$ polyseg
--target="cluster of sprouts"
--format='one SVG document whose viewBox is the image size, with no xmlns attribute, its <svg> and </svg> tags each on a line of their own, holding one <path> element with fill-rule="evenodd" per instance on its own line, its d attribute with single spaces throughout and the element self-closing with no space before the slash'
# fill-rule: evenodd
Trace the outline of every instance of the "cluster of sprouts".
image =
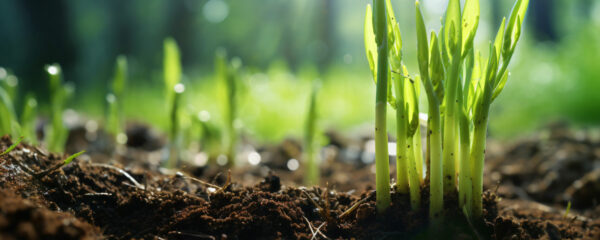
<svg viewBox="0 0 600 240">
<path fill-rule="evenodd" d="M 387 146 L 386 117 L 387 103 L 396 111 L 397 126 L 396 183 L 394 187 L 397 192 L 410 194 L 412 209 L 421 208 L 420 191 L 425 179 L 429 179 L 430 193 L 430 218 L 435 219 L 441 215 L 445 195 L 459 193 L 459 207 L 467 217 L 476 219 L 482 216 L 482 184 L 488 115 L 491 104 L 503 89 L 509 75 L 507 69 L 520 36 L 524 17 L 528 6 L 528 0 L 517 0 L 512 10 L 509 20 L 503 20 L 494 41 L 490 42 L 487 59 L 474 48 L 474 39 L 478 27 L 480 10 L 479 0 L 466 0 L 461 9 L 460 0 L 449 0 L 439 33 L 432 31 L 428 36 L 419 2 L 415 2 L 419 75 L 412 77 L 403 64 L 402 39 L 390 0 L 374 0 L 374 11 L 368 5 L 365 20 L 365 45 L 367 57 L 376 85 L 376 115 L 375 130 L 376 152 L 376 194 L 378 211 L 384 211 L 390 204 L 389 160 Z M 419 96 L 422 83 L 428 102 L 427 137 L 426 160 L 421 155 L 419 117 Z"/>
</svg>

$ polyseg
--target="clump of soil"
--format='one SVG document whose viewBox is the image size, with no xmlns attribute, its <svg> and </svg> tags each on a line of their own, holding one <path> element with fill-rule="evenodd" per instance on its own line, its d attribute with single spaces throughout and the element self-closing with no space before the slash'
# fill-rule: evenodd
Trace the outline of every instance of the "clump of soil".
<svg viewBox="0 0 600 240">
<path fill-rule="evenodd" d="M 23 170 L 24 166 L 36 172 L 40 172 L 62 162 L 62 156 L 47 153 L 43 150 L 22 144 L 0 159 L 0 236 L 4 239 L 87 239 L 93 238 L 126 239 L 138 238 L 149 239 L 343 239 L 389 239 L 400 238 L 435 239 L 478 239 L 578 238 L 591 239 L 600 232 L 600 221 L 579 217 L 574 220 L 551 208 L 546 209 L 524 200 L 499 200 L 493 192 L 486 192 L 484 221 L 468 222 L 457 207 L 456 196 L 445 196 L 445 219 L 439 223 L 429 223 L 427 207 L 412 212 L 407 195 L 392 193 L 393 204 L 385 214 L 376 214 L 374 191 L 364 191 L 360 195 L 337 191 L 332 188 L 315 187 L 309 188 L 285 185 L 277 175 L 270 175 L 254 186 L 238 185 L 235 175 L 228 175 L 222 184 L 194 178 L 182 173 L 168 175 L 142 168 L 129 168 L 115 164 L 94 163 L 82 157 L 68 165 L 44 175 L 31 174 Z M 0 142 L 0 149 L 4 149 L 11 144 L 10 138 L 4 137 Z M 428 206 L 428 191 L 426 187 L 423 191 L 423 206 Z"/>
<path fill-rule="evenodd" d="M 0 239 L 5 239 L 7 240 L 16 239 L 94 239 L 100 235 L 100 229 L 84 221 L 79 220 L 69 213 L 49 210 L 47 207 L 35 204 L 8 190 L 0 190 Z"/>
<path fill-rule="evenodd" d="M 501 182 L 498 193 L 505 198 L 532 200 L 547 204 L 565 207 L 569 201 L 574 209 L 583 210 L 591 210 L 598 208 L 595 212 L 600 212 L 598 205 L 600 201 L 600 138 L 589 133 L 592 131 L 573 131 L 562 125 L 555 125 L 531 138 L 514 143 L 500 154 L 490 158 L 487 167 L 487 174 L 493 178 L 488 178 L 488 185 L 496 185 L 491 181 L 497 181 Z M 587 216 L 600 217 L 600 214 L 589 212 Z"/>
</svg>

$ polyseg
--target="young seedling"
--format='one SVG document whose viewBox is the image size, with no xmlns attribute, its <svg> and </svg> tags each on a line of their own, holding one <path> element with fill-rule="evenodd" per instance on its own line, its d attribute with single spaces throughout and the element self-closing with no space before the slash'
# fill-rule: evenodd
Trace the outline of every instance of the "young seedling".
<svg viewBox="0 0 600 240">
<path fill-rule="evenodd" d="M 18 136 L 20 127 L 19 126 L 14 109 L 12 100 L 8 93 L 3 89 L 5 88 L 0 88 L 0 133 L 1 135 L 8 134 L 14 136 Z"/>
<path fill-rule="evenodd" d="M 238 57 L 233 59 L 228 64 L 227 55 L 224 49 L 218 49 L 216 53 L 215 64 L 215 72 L 217 79 L 225 85 L 225 104 L 224 108 L 226 138 L 226 143 L 227 165 L 231 167 L 231 166 L 235 165 L 235 161 L 237 142 L 237 132 L 234 124 L 236 119 L 237 108 L 238 82 L 238 73 L 241 66 L 241 61 Z"/>
<path fill-rule="evenodd" d="M 181 83 L 179 83 L 174 86 L 174 93 L 173 103 L 170 114 L 171 126 L 170 133 L 171 131 L 168 168 L 175 168 L 178 164 L 179 158 L 179 154 L 182 147 L 181 124 L 179 114 L 180 116 L 180 108 L 182 99 L 182 95 L 185 90 L 185 86 Z"/>
<path fill-rule="evenodd" d="M 428 45 L 427 34 L 419 2 L 417 0 L 416 5 L 416 26 L 417 32 L 418 62 L 420 73 L 420 78 L 424 86 L 429 104 L 428 115 L 428 146 L 427 150 L 429 158 L 430 200 L 430 218 L 437 218 L 440 214 L 443 208 L 443 176 L 442 147 L 441 122 L 440 105 L 443 98 L 443 86 L 444 72 L 437 38 L 435 32 L 431 32 L 431 44 Z"/>
<path fill-rule="evenodd" d="M 211 114 L 206 110 L 201 111 L 193 117 L 193 123 L 199 126 L 200 146 L 202 150 L 207 154 L 209 164 L 213 164 L 216 157 L 222 152 L 221 147 L 221 134 L 220 129 L 215 124 L 211 122 Z"/>
<path fill-rule="evenodd" d="M 125 56 L 118 56 L 116 62 L 114 76 L 110 85 L 110 91 L 106 98 L 108 104 L 107 125 L 106 130 L 115 137 L 115 141 L 118 145 L 122 145 L 126 143 L 127 139 L 124 129 L 123 102 L 125 88 L 127 80 L 127 60 Z"/>
<path fill-rule="evenodd" d="M 23 110 L 21 114 L 21 131 L 23 135 L 27 138 L 30 144 L 36 145 L 38 140 L 36 130 L 37 103 L 37 101 L 32 93 L 26 95 L 24 102 Z"/>
<path fill-rule="evenodd" d="M 507 67 L 514 53 L 516 46 L 521 34 L 523 20 L 529 4 L 529 0 L 518 0 L 515 4 L 511 13 L 508 23 L 504 20 L 499 30 L 494 43 L 490 43 L 490 50 L 489 59 L 486 66 L 481 70 L 482 75 L 479 81 L 473 81 L 476 86 L 474 91 L 473 102 L 473 115 L 472 119 L 473 129 L 473 139 L 471 153 L 473 186 L 472 195 L 473 196 L 472 215 L 476 220 L 482 217 L 483 168 L 484 164 L 487 126 L 489 109 L 491 104 L 500 93 L 505 86 L 508 76 Z"/>
<path fill-rule="evenodd" d="M 387 36 L 389 51 L 390 78 L 392 83 L 395 96 L 388 95 L 388 100 L 393 108 L 396 110 L 397 138 L 396 147 L 396 162 L 397 172 L 396 191 L 400 193 L 410 193 L 412 209 L 418 209 L 420 206 L 420 191 L 421 177 L 417 168 L 417 161 L 414 144 L 414 138 L 418 130 L 419 123 L 418 100 L 419 85 L 408 76 L 408 72 L 402 62 L 402 41 L 399 29 L 390 0 L 386 0 L 386 11 L 388 27 Z"/>
<path fill-rule="evenodd" d="M 319 160 L 318 141 L 315 141 L 316 134 L 317 111 L 317 96 L 319 88 L 319 81 L 314 79 L 312 88 L 309 99 L 309 103 L 305 125 L 304 146 L 304 154 L 306 166 L 306 170 L 304 182 L 306 186 L 317 185 L 319 182 L 320 175 L 319 170 Z"/>
<path fill-rule="evenodd" d="M 19 137 L 15 142 L 4 151 L 1 154 L 0 152 L 0 156 L 1 156 L 5 155 L 9 153 L 17 147 L 15 146 L 18 146 L 24 138 L 25 137 Z"/>
<path fill-rule="evenodd" d="M 0 88 L 3 88 L 6 92 L 11 100 L 15 103 L 17 101 L 17 97 L 19 81 L 17 77 L 14 75 L 8 70 L 4 68 L 0 67 Z"/>
<path fill-rule="evenodd" d="M 51 118 L 51 124 L 47 130 L 47 134 L 45 138 L 48 150 L 55 152 L 63 152 L 68 135 L 68 131 L 64 125 L 62 117 L 65 106 L 67 100 L 73 92 L 73 88 L 72 85 L 66 84 L 62 85 L 61 67 L 57 64 L 54 64 L 46 66 L 46 71 L 49 77 L 50 102 Z"/>
<path fill-rule="evenodd" d="M 444 194 L 455 194 L 458 189 L 459 205 L 467 217 L 476 219 L 481 217 L 482 211 L 481 201 L 483 165 L 488 114 L 490 105 L 505 85 L 508 75 L 506 70 L 521 32 L 521 24 L 528 4 L 528 0 L 517 0 L 508 24 L 503 21 L 495 41 L 490 47 L 489 61 L 484 65 L 480 54 L 475 54 L 473 42 L 479 22 L 479 0 L 466 0 L 462 10 L 459 0 L 450 0 L 439 35 L 433 31 L 428 39 L 420 4 L 416 2 L 417 55 L 420 75 L 420 79 L 426 92 L 429 103 L 427 156 L 429 160 L 430 198 L 430 218 L 437 219 L 442 212 Z M 373 18 L 374 26 L 371 21 L 371 10 L 368 6 L 365 27 L 365 42 L 369 64 L 377 82 L 376 142 L 386 142 L 385 133 L 377 132 L 385 127 L 385 121 L 380 117 L 385 108 L 379 106 L 387 100 L 396 109 L 398 134 L 397 147 L 397 164 L 398 170 L 396 190 L 402 194 L 410 191 L 412 208 L 419 208 L 419 191 L 423 172 L 418 170 L 422 163 L 419 140 L 418 115 L 419 80 L 415 81 L 408 76 L 408 72 L 401 62 L 401 39 L 390 2 L 386 1 L 387 9 L 379 5 Z M 382 159 L 388 155 L 381 151 L 384 147 L 380 143 L 377 163 L 377 198 L 385 200 L 382 172 L 387 162 Z M 382 48 L 389 47 L 389 63 L 382 59 Z M 395 97 L 390 94 L 390 85 L 382 82 L 389 79 L 393 82 Z M 378 13 L 387 13 L 387 27 L 383 21 Z M 385 34 L 372 30 L 375 25 L 377 30 L 386 29 Z M 387 205 L 381 204 L 377 208 L 382 211 Z M 385 72 L 390 65 L 389 75 Z M 383 3 L 376 0 L 376 6 Z"/>
<path fill-rule="evenodd" d="M 376 83 L 375 118 L 375 144 L 376 178 L 376 207 L 379 212 L 383 212 L 389 207 L 391 199 L 390 192 L 390 187 L 389 164 L 387 127 L 386 123 L 388 92 L 390 89 L 388 82 L 388 50 L 386 8 L 384 0 L 374 0 L 374 15 L 369 4 L 367 8 L 365 19 L 365 45 L 367 58 Z"/>
<path fill-rule="evenodd" d="M 58 163 L 51 167 L 47 169 L 43 170 L 39 172 L 34 172 L 30 169 L 27 171 L 31 171 L 30 174 L 36 178 L 39 179 L 65 166 L 72 162 L 74 159 L 86 152 L 87 151 L 83 150 L 68 157 L 60 163 Z M 21 165 L 19 166 L 23 166 L 25 165 Z M 26 169 L 28 168 L 23 168 Z"/>
<path fill-rule="evenodd" d="M 178 109 L 181 103 L 179 103 L 181 96 L 185 89 L 184 85 L 180 83 L 181 79 L 181 70 L 180 55 L 178 47 L 174 39 L 168 37 L 164 42 L 164 54 L 163 58 L 164 69 L 163 69 L 166 93 L 166 102 L 168 109 L 170 120 L 169 144 L 168 151 L 168 158 L 165 164 L 167 168 L 173 168 L 177 166 L 178 162 L 178 144 L 179 128 Z"/>
</svg>

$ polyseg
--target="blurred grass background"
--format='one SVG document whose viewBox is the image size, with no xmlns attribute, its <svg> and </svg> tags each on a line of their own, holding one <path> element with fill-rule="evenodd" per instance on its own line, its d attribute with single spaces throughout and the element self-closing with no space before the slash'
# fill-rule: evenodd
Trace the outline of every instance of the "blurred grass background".
<svg viewBox="0 0 600 240">
<path fill-rule="evenodd" d="M 162 42 L 171 35 L 180 46 L 184 74 L 183 81 L 186 85 L 185 106 L 193 114 L 203 110 L 208 111 L 216 124 L 221 122 L 225 88 L 214 79 L 213 64 L 215 50 L 225 48 L 230 56 L 240 57 L 243 64 L 238 126 L 243 128 L 246 135 L 261 142 L 277 141 L 287 136 L 299 136 L 302 132 L 312 79 L 321 79 L 323 85 L 319 97 L 320 126 L 344 131 L 363 124 L 372 124 L 374 117 L 374 86 L 365 57 L 363 42 L 363 23 L 366 0 L 259 0 L 245 1 L 223 0 L 110 0 L 102 1 L 80 0 L 2 0 L 0 4 L 0 65 L 18 78 L 19 95 L 35 92 L 43 114 L 48 115 L 48 80 L 43 71 L 43 65 L 57 62 L 62 65 L 65 81 L 75 83 L 77 96 L 68 106 L 88 116 L 101 120 L 107 111 L 105 98 L 117 55 L 125 54 L 129 61 L 129 79 L 124 109 L 129 120 L 149 123 L 166 130 L 168 118 L 162 75 Z M 600 122 L 600 0 L 531 0 L 523 37 L 510 67 L 511 75 L 503 93 L 493 105 L 489 133 L 500 138 L 509 138 L 529 133 L 552 121 L 567 121 L 577 126 L 594 126 Z M 513 0 L 481 0 L 482 10 L 476 48 L 485 51 L 487 43 L 492 38 L 504 15 L 509 13 Z M 412 75 L 417 73 L 413 1 L 393 0 L 404 41 L 404 59 Z M 422 0 L 429 30 L 437 30 L 447 0 Z M 389 114 L 391 124 L 394 114 Z"/>
</svg>

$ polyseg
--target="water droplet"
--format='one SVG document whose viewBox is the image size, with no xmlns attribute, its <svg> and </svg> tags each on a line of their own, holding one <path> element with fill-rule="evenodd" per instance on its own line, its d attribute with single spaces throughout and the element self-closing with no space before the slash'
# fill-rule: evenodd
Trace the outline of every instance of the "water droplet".
<svg viewBox="0 0 600 240">
<path fill-rule="evenodd" d="M 248 154 L 248 162 L 252 165 L 258 165 L 260 163 L 261 159 L 261 157 L 259 153 L 255 152 L 252 152 Z"/>
<path fill-rule="evenodd" d="M 299 167 L 299 161 L 295 159 L 291 158 L 293 159 L 288 160 L 287 165 L 287 166 L 290 171 L 294 171 L 298 169 Z"/>
</svg>

